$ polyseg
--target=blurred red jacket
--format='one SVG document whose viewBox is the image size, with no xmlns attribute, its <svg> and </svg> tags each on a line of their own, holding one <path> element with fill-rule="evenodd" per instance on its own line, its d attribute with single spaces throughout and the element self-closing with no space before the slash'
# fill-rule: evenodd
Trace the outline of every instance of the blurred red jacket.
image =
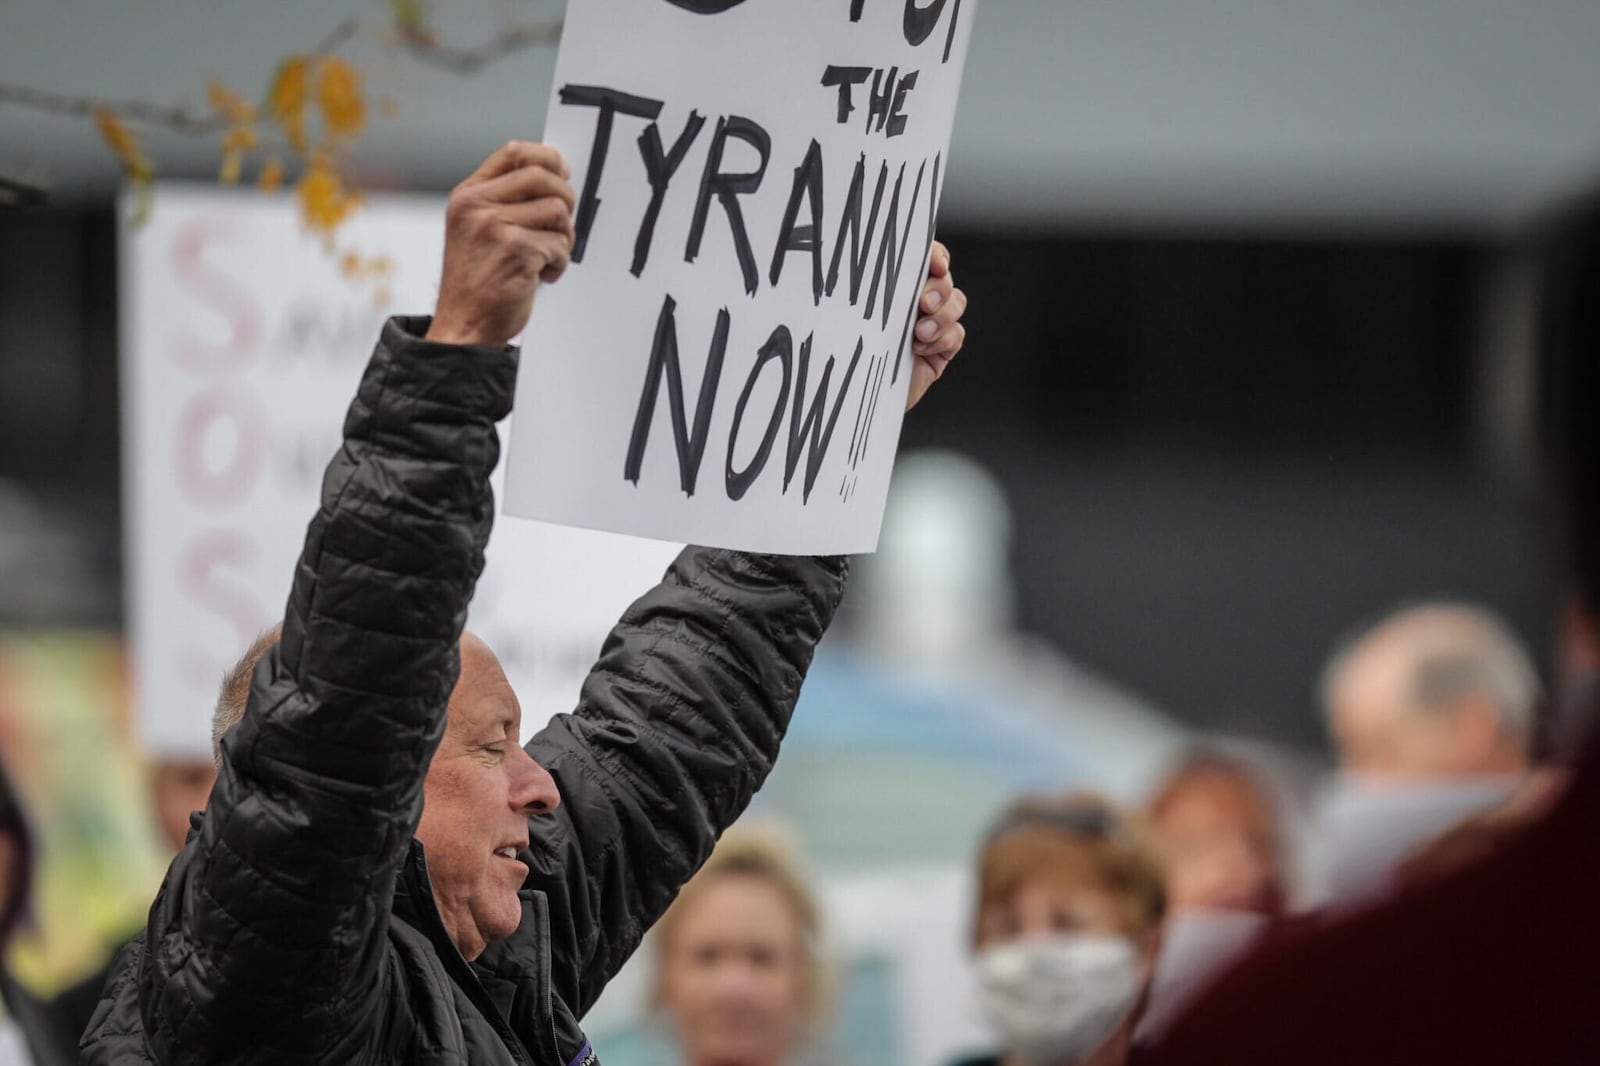
<svg viewBox="0 0 1600 1066">
<path fill-rule="evenodd" d="M 1160 1044 L 1134 1056 L 1136 1066 L 1398 1064 L 1593 1066 L 1600 1062 L 1600 751 L 1592 746 L 1563 795 L 1550 810 L 1483 861 L 1331 924 L 1291 930 L 1270 939 L 1210 989 L 1168 1031 Z"/>
</svg>

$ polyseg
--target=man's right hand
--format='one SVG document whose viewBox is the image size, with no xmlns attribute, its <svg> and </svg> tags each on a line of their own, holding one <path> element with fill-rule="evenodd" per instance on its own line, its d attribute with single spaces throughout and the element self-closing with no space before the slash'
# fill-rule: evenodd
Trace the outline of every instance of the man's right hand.
<svg viewBox="0 0 1600 1066">
<path fill-rule="evenodd" d="M 426 339 L 446 343 L 503 347 L 526 326 L 538 284 L 558 280 L 568 265 L 575 236 L 572 214 L 576 201 L 567 164 L 553 147 L 527 142 L 509 142 L 489 156 L 477 170 L 452 191 L 447 210 L 443 269 L 437 307 Z"/>
</svg>

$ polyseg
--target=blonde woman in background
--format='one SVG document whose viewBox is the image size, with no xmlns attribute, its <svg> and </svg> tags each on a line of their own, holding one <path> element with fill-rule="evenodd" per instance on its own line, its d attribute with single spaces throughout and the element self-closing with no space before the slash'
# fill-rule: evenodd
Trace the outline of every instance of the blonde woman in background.
<svg viewBox="0 0 1600 1066">
<path fill-rule="evenodd" d="M 827 973 L 819 952 L 821 912 L 786 837 L 774 827 L 731 829 L 656 927 L 654 1002 L 680 1045 L 682 1066 L 790 1066 L 819 1036 L 827 998 Z"/>
</svg>

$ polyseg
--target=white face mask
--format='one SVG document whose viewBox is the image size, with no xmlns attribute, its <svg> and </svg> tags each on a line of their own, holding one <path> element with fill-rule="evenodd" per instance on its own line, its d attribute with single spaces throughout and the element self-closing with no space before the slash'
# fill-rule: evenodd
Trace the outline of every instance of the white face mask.
<svg viewBox="0 0 1600 1066">
<path fill-rule="evenodd" d="M 1082 1060 L 1100 1048 L 1133 1009 L 1140 991 L 1139 952 L 1127 937 L 1105 934 L 1067 934 L 1053 937 L 1016 940 L 981 950 L 977 958 L 981 1013 L 1008 1051 L 1033 1066 L 1062 1066 Z"/>
</svg>

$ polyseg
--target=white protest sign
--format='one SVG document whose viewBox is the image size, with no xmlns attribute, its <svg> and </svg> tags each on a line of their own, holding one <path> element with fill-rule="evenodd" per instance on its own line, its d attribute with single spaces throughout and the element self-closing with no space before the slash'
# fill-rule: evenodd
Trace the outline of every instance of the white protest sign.
<svg viewBox="0 0 1600 1066">
<path fill-rule="evenodd" d="M 302 227 L 289 197 L 200 186 L 162 185 L 148 224 L 125 232 L 120 276 L 126 559 L 140 739 L 155 753 L 209 757 L 210 715 L 221 675 L 257 633 L 282 616 L 294 564 L 318 501 L 321 473 L 339 442 L 343 416 L 387 314 L 432 311 L 442 252 L 444 200 L 437 197 L 376 197 L 340 230 L 339 244 L 391 263 L 387 278 L 354 283 Z M 575 703 L 580 683 L 610 626 L 629 602 L 656 582 L 673 554 L 672 545 L 519 521 L 498 523 L 469 623 L 498 651 L 523 705 L 525 734 Z"/>
<path fill-rule="evenodd" d="M 933 235 L 975 0 L 571 0 L 544 137 L 569 159 L 580 194 L 574 264 L 562 282 L 542 292 L 527 339 L 508 472 L 507 512 L 592 528 L 762 551 L 821 554 L 875 549 L 911 371 L 910 333 Z"/>
</svg>

